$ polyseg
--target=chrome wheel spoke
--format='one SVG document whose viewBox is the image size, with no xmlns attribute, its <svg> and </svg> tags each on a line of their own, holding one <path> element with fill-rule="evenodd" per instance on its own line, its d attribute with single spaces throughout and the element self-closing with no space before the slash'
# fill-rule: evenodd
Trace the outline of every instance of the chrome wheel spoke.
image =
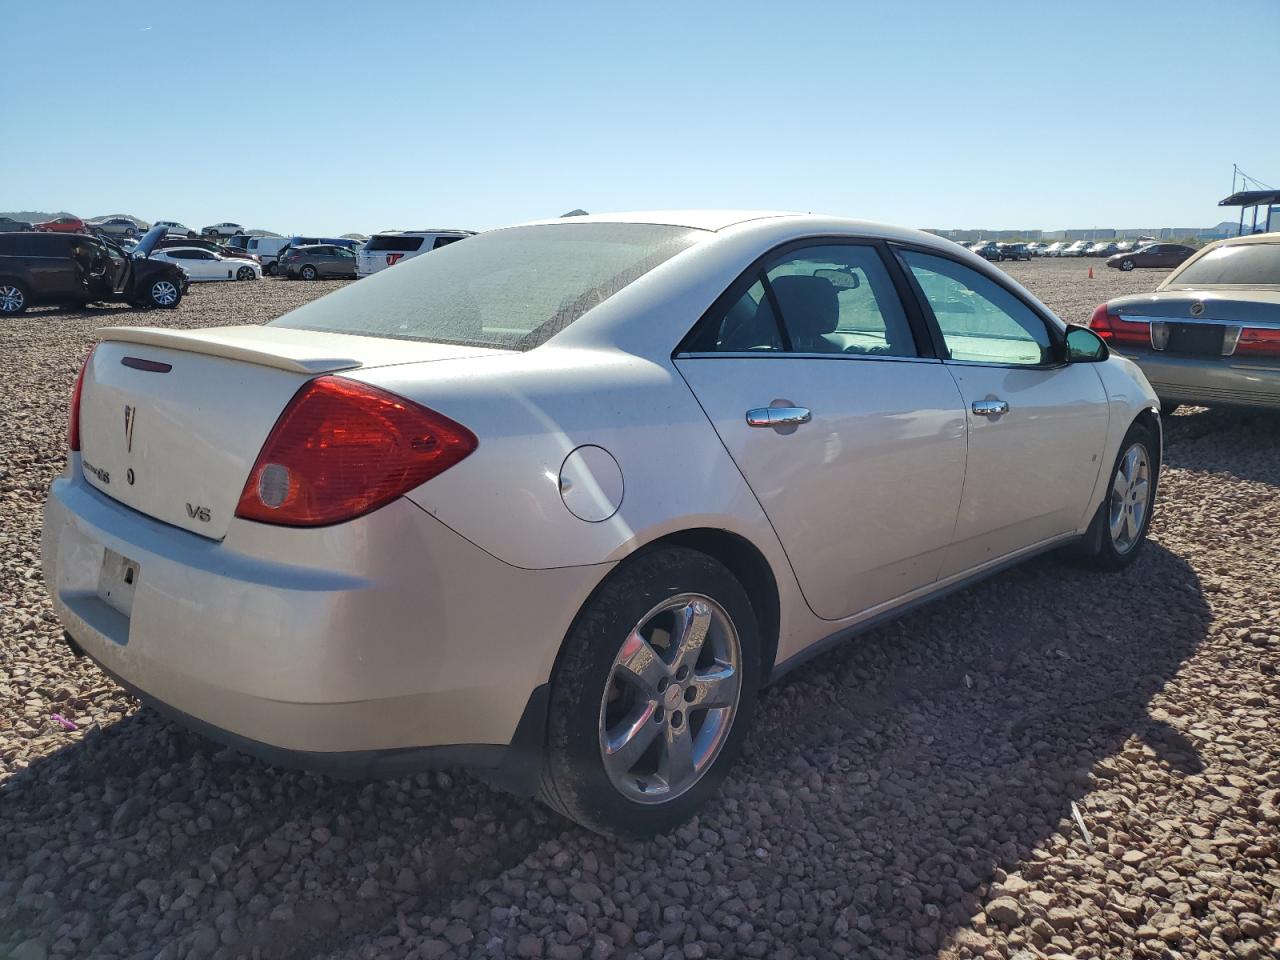
<svg viewBox="0 0 1280 960">
<path fill-rule="evenodd" d="M 707 604 L 698 600 L 692 600 L 677 612 L 676 633 L 672 640 L 672 648 L 670 662 L 672 666 L 684 665 L 692 669 L 702 651 L 711 622 L 711 610 Z"/>
<path fill-rule="evenodd" d="M 669 791 L 679 792 L 689 785 L 695 777 L 694 740 L 687 722 L 683 722 L 678 727 L 668 723 L 665 729 L 664 750 L 658 773 Z"/>
<path fill-rule="evenodd" d="M 654 715 L 657 708 L 656 702 L 650 701 L 630 713 L 626 719 L 606 735 L 604 747 L 604 760 L 606 765 L 615 775 L 622 776 L 632 769 L 662 730 L 662 725 L 654 721 Z"/>
<path fill-rule="evenodd" d="M 662 659 L 649 642 L 644 639 L 637 630 L 632 632 L 625 641 L 617 662 L 616 669 L 618 674 L 648 696 L 656 695 L 658 685 L 667 673 L 666 666 Z"/>
<path fill-rule="evenodd" d="M 1113 495 L 1122 498 L 1128 494 L 1130 485 L 1123 473 L 1123 462 L 1121 466 L 1122 469 L 1117 471 L 1113 480 L 1112 489 Z"/>
<path fill-rule="evenodd" d="M 692 692 L 692 700 L 687 694 L 685 698 L 690 710 L 732 707 L 737 702 L 739 674 L 729 665 L 718 665 L 717 670 L 696 674 L 689 688 Z"/>
<path fill-rule="evenodd" d="M 1120 553 L 1127 553 L 1138 544 L 1149 507 L 1152 490 L 1150 479 L 1150 464 L 1146 450 L 1141 444 L 1134 443 L 1125 452 L 1121 458 L 1113 480 L 1109 511 L 1109 529 L 1114 547 Z"/>
</svg>

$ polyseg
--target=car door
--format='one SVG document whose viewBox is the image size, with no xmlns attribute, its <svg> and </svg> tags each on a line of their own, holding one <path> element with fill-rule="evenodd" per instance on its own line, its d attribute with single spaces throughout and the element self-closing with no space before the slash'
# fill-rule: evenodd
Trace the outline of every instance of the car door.
<svg viewBox="0 0 1280 960">
<path fill-rule="evenodd" d="M 1104 451 L 1109 416 L 1107 396 L 1093 364 L 1064 364 L 1062 332 L 1007 283 L 957 260 L 924 250 L 900 248 L 898 252 L 924 305 L 945 369 L 952 375 L 965 405 L 968 434 L 967 466 L 954 540 L 940 574 L 946 578 L 1078 530 L 1091 514 L 1091 499 Z"/>
<path fill-rule="evenodd" d="M 823 241 L 788 246 L 754 265 L 722 296 L 680 347 L 675 362 L 773 525 L 809 605 L 816 615 L 829 621 L 845 618 L 933 583 L 952 538 L 965 468 L 965 417 L 959 390 L 939 359 L 933 356 L 917 309 L 905 309 L 901 294 L 903 279 L 881 244 Z"/>
<path fill-rule="evenodd" d="M 316 252 L 316 262 L 318 270 L 321 276 L 333 278 L 341 275 L 343 270 L 342 263 L 338 252 L 340 248 L 329 246 L 319 248 Z"/>
</svg>

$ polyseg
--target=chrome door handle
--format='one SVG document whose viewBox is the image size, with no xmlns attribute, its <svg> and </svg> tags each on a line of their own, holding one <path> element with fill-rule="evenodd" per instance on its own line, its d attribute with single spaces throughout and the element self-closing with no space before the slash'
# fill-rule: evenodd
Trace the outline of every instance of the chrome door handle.
<svg viewBox="0 0 1280 960">
<path fill-rule="evenodd" d="M 975 415 L 988 417 L 997 416 L 1008 413 L 1009 409 L 1009 405 L 1006 401 L 1000 400 L 981 400 L 972 402 L 972 410 Z"/>
<path fill-rule="evenodd" d="M 749 426 L 756 427 L 768 427 L 803 424 L 809 422 L 812 418 L 809 408 L 785 406 L 777 407 L 754 408 L 746 412 L 746 421 Z"/>
</svg>

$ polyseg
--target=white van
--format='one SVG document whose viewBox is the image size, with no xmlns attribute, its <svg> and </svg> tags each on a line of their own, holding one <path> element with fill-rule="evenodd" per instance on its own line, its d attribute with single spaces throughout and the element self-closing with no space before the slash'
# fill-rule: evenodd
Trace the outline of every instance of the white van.
<svg viewBox="0 0 1280 960">
<path fill-rule="evenodd" d="M 249 239 L 247 250 L 258 257 L 264 272 L 273 276 L 277 274 L 277 257 L 280 250 L 289 244 L 291 238 L 285 237 L 255 237 Z"/>
<path fill-rule="evenodd" d="M 388 231 L 375 234 L 357 253 L 357 277 L 365 277 L 407 259 L 412 258 L 473 235 L 475 231 L 440 229 L 406 231 Z"/>
</svg>

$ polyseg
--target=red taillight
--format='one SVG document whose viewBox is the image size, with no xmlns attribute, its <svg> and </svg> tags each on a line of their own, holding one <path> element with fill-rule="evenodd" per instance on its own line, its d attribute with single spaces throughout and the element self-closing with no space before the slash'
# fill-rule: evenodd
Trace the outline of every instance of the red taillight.
<svg viewBox="0 0 1280 960">
<path fill-rule="evenodd" d="M 478 440 L 468 429 L 445 416 L 390 393 L 351 380 L 329 376 L 310 381 L 292 398 L 270 433 L 249 476 L 236 509 L 236 517 L 287 526 L 320 526 L 349 520 L 376 509 L 452 467 L 476 449 Z"/>
<path fill-rule="evenodd" d="M 1102 339 L 1111 344 L 1137 346 L 1150 346 L 1151 342 L 1150 324 L 1146 321 L 1136 321 L 1128 320 L 1108 311 L 1107 304 L 1102 303 L 1094 311 L 1089 322 L 1089 327 Z"/>
<path fill-rule="evenodd" d="M 1250 328 L 1246 327 L 1241 330 L 1234 354 L 1236 356 L 1263 357 L 1280 357 L 1280 329 L 1268 328 Z"/>
<path fill-rule="evenodd" d="M 79 418 L 84 377 L 94 351 L 91 350 L 81 367 L 74 384 L 69 410 L 68 439 L 69 450 L 77 453 L 81 447 Z"/>
</svg>

